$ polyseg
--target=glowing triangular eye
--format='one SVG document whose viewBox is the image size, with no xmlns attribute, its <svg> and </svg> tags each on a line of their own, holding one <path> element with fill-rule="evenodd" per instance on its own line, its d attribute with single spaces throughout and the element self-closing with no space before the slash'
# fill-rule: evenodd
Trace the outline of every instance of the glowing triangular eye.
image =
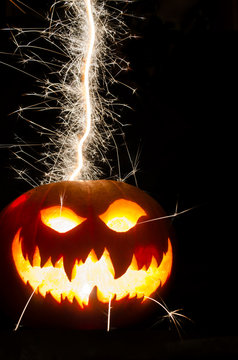
<svg viewBox="0 0 238 360">
<path fill-rule="evenodd" d="M 135 226 L 138 220 L 142 216 L 147 216 L 146 212 L 136 203 L 128 200 L 120 199 L 113 202 L 108 208 L 105 213 L 104 213 L 98 217 L 112 230 L 118 232 L 128 232 L 131 228 Z"/>
<path fill-rule="evenodd" d="M 54 207 L 47 208 L 40 211 L 41 219 L 44 224 L 54 230 L 60 233 L 65 233 L 74 228 L 87 219 L 82 217 L 81 217 L 76 214 L 70 209 L 66 207 L 58 206 L 52 206 Z"/>
</svg>

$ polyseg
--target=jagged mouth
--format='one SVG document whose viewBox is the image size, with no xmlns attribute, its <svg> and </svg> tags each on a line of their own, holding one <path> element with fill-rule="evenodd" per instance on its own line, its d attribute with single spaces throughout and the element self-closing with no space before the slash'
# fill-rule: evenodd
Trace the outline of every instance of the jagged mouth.
<svg viewBox="0 0 238 360">
<path fill-rule="evenodd" d="M 27 256 L 23 256 L 22 245 L 23 239 L 20 237 L 21 229 L 19 229 L 14 238 L 12 245 L 12 254 L 17 271 L 20 277 L 25 284 L 29 283 L 34 291 L 44 297 L 49 294 L 59 303 L 67 299 L 72 304 L 75 298 L 81 309 L 88 305 L 91 292 L 96 286 L 98 300 L 103 303 L 108 303 L 113 299 L 118 301 L 126 297 L 132 298 L 136 297 L 144 300 L 157 290 L 159 286 L 163 286 L 167 280 L 171 272 L 172 264 L 172 248 L 170 240 L 168 238 L 168 250 L 163 255 L 162 262 L 158 265 L 157 261 L 153 255 L 148 268 L 144 267 L 139 269 L 135 255 L 133 255 L 131 263 L 124 274 L 115 280 L 115 270 L 108 251 L 105 247 L 102 255 L 99 260 L 92 249 L 84 262 L 76 259 L 72 269 L 71 280 L 67 275 L 64 268 L 63 256 L 53 265 L 50 257 L 42 267 L 39 248 L 37 246 L 33 256 L 32 265 Z"/>
</svg>

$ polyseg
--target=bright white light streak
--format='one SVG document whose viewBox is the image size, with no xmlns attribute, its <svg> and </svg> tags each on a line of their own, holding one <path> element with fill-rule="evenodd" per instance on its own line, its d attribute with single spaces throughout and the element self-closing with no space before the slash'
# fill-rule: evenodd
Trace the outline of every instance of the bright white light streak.
<svg viewBox="0 0 238 360">
<path fill-rule="evenodd" d="M 162 216 L 157 218 L 153 218 L 148 220 L 142 221 L 137 223 L 137 225 L 151 222 L 158 221 L 171 218 L 174 218 L 181 215 L 191 211 L 195 209 L 196 208 L 195 206 L 191 208 L 189 208 L 179 212 L 177 212 L 177 203 L 176 205 L 176 209 L 174 214 Z"/>
<path fill-rule="evenodd" d="M 33 78 L 38 81 L 40 81 L 40 79 L 33 75 L 14 66 L 4 62 L 0 61 L 0 64 L 2 64 L 9 67 L 14 69 L 18 71 L 23 73 L 24 74 Z"/>
<path fill-rule="evenodd" d="M 145 298 L 150 300 L 156 303 L 163 309 L 164 309 L 167 314 L 165 317 L 167 317 L 171 320 L 174 325 L 180 339 L 182 340 L 181 330 L 180 332 L 181 325 L 176 316 L 179 317 L 183 318 L 187 320 L 192 321 L 191 319 L 184 315 L 178 312 L 182 309 L 178 309 L 171 311 L 167 308 L 167 306 L 162 304 L 162 303 L 155 299 L 151 297 L 145 296 Z"/>
<path fill-rule="evenodd" d="M 77 167 L 69 179 L 70 181 L 74 180 L 78 177 L 83 166 L 83 147 L 90 133 L 92 122 L 92 113 L 90 93 L 89 76 L 94 47 L 95 41 L 95 34 L 96 30 L 92 11 L 92 7 L 91 0 L 85 0 L 87 12 L 89 28 L 88 50 L 85 63 L 84 69 L 82 74 L 83 80 L 83 93 L 85 105 L 85 130 L 84 134 L 79 141 L 78 146 L 77 154 L 78 158 L 78 163 Z"/>
<path fill-rule="evenodd" d="M 108 310 L 107 325 L 107 332 L 111 331 L 110 330 L 111 315 L 111 297 L 110 297 L 108 305 Z"/>
<path fill-rule="evenodd" d="M 14 329 L 14 331 L 17 331 L 19 327 L 25 312 L 31 300 L 37 289 L 38 288 L 34 289 L 34 290 L 30 296 L 27 302 L 26 303 L 25 307 L 24 307 L 22 312 L 16 325 Z"/>
</svg>

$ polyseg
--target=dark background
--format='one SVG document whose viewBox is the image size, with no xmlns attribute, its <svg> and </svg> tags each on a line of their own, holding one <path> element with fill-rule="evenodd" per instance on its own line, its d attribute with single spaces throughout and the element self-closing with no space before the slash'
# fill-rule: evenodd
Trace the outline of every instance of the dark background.
<svg viewBox="0 0 238 360">
<path fill-rule="evenodd" d="M 183 325 L 184 348 L 179 350 L 174 333 L 168 324 L 158 324 L 152 328 L 171 345 L 174 352 L 171 356 L 198 357 L 207 349 L 214 356 L 235 356 L 237 339 L 237 262 L 237 241 L 235 212 L 237 207 L 235 178 L 237 163 L 236 143 L 237 95 L 238 0 L 140 0 L 129 6 L 127 11 L 139 17 L 144 16 L 145 20 L 128 17 L 130 32 L 140 37 L 126 42 L 118 49 L 130 62 L 130 71 L 121 75 L 121 79 L 138 91 L 133 95 L 125 89 L 117 88 L 119 98 L 133 107 L 133 111 L 124 110 L 123 122 L 133 124 L 125 130 L 126 140 L 132 155 L 141 147 L 141 156 L 137 176 L 139 187 L 155 197 L 169 214 L 173 213 L 177 200 L 180 211 L 190 208 L 194 209 L 173 221 L 176 234 L 175 246 L 175 263 L 166 302 L 171 309 L 183 308 L 186 315 L 192 319 L 193 323 L 185 321 Z M 1 81 L 0 144 L 15 143 L 14 133 L 25 132 L 28 137 L 33 136 L 16 116 L 7 116 L 26 101 L 22 94 L 35 88 L 34 80 L 0 63 Z M 17 163 L 10 149 L 3 146 L 0 150 L 1 188 L 1 208 L 30 187 L 27 183 L 17 179 L 13 169 Z M 9 1 L 1 0 L 1 26 L 29 26 L 44 25 L 44 21 L 29 10 L 24 14 Z M 8 31 L 0 34 L 2 51 L 14 51 Z M 128 337 L 122 333 L 114 338 L 115 346 L 128 346 Z M 51 1 L 29 2 L 38 11 L 45 12 Z M 146 333 L 138 335 L 139 342 L 148 341 L 148 331 L 155 322 L 144 325 Z M 122 162 L 124 174 L 131 169 L 122 148 Z M 158 353 L 155 346 L 157 337 L 153 334 L 150 354 L 151 358 Z M 15 65 L 15 59 L 2 54 L 0 60 Z M 101 333 L 96 340 L 97 346 L 104 337 Z M 134 358 L 142 358 L 141 351 Z M 134 332 L 131 336 L 134 342 L 136 337 Z M 29 332 L 25 339 L 31 339 Z M 32 142 L 39 140 L 33 137 Z"/>
</svg>

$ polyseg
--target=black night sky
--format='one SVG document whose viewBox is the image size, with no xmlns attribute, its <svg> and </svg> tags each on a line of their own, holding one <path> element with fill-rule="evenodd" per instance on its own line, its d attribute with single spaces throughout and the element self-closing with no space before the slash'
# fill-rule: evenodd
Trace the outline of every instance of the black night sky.
<svg viewBox="0 0 238 360">
<path fill-rule="evenodd" d="M 184 313 L 194 321 L 183 323 L 184 343 L 179 343 L 173 331 L 163 323 L 152 327 L 153 321 L 138 331 L 130 332 L 131 344 L 128 340 L 128 331 L 111 334 L 94 333 L 89 335 L 95 342 L 95 348 L 100 347 L 99 355 L 105 359 L 120 356 L 110 353 L 116 347 L 127 347 L 131 352 L 139 341 L 144 350 L 127 357 L 131 359 L 158 358 L 172 359 L 176 357 L 196 359 L 207 355 L 213 358 L 233 358 L 238 354 L 237 343 L 237 292 L 236 288 L 237 236 L 235 229 L 236 191 L 235 179 L 237 159 L 236 145 L 237 139 L 236 120 L 237 116 L 238 6 L 238 0 L 139 0 L 127 6 L 128 11 L 136 16 L 126 20 L 132 34 L 139 35 L 136 39 L 127 40 L 118 50 L 130 63 L 130 71 L 120 75 L 120 80 L 137 89 L 135 95 L 126 89 L 116 88 L 117 96 L 134 110 L 125 109 L 122 115 L 123 123 L 132 125 L 125 128 L 126 142 L 134 158 L 139 147 L 141 152 L 137 176 L 139 187 L 158 200 L 168 214 L 172 214 L 178 201 L 179 211 L 190 208 L 194 209 L 175 219 L 173 223 L 176 235 L 175 244 L 175 264 L 165 302 L 172 308 L 184 308 Z M 27 101 L 23 94 L 36 89 L 34 80 L 0 63 L 1 84 L 0 131 L 1 209 L 18 196 L 29 189 L 30 185 L 18 179 L 12 168 L 21 166 L 11 150 L 2 145 L 15 143 L 15 134 L 26 134 L 26 138 L 33 136 L 32 142 L 39 141 L 18 117 L 10 114 Z M 8 0 L 2 0 L 0 7 L 0 27 L 21 27 L 44 26 L 44 21 L 29 10 L 24 14 Z M 39 352 L 32 332 L 22 327 L 19 337 L 10 335 L 9 320 L 4 318 L 4 309 L 0 309 L 3 319 L 1 323 L 2 337 L 9 348 L 13 340 L 17 345 L 20 352 L 26 352 L 26 359 L 43 359 L 43 353 Z M 0 52 L 14 51 L 9 32 L 1 31 Z M 51 4 L 51 0 L 37 1 L 24 1 L 38 11 L 45 12 Z M 131 170 L 125 150 L 121 145 L 122 171 L 126 173 Z M 15 58 L 0 53 L 0 61 L 20 67 Z M 170 353 L 166 352 L 165 344 L 161 356 L 156 344 L 159 339 L 170 347 Z M 34 331 L 41 337 L 42 347 L 47 347 L 47 336 Z M 84 358 L 90 359 L 98 355 L 85 351 Z M 49 359 L 61 359 L 59 349 L 53 355 Z M 44 121 L 50 121 L 49 115 L 42 113 L 35 116 L 48 116 Z M 8 358 L 18 359 L 16 352 Z M 35 67 L 22 67 L 31 72 Z M 88 345 L 87 337 L 84 333 L 82 337 Z M 146 356 L 145 349 L 152 345 Z M 133 184 L 133 177 L 127 181 Z M 55 337 L 51 344 L 57 343 Z"/>
</svg>

